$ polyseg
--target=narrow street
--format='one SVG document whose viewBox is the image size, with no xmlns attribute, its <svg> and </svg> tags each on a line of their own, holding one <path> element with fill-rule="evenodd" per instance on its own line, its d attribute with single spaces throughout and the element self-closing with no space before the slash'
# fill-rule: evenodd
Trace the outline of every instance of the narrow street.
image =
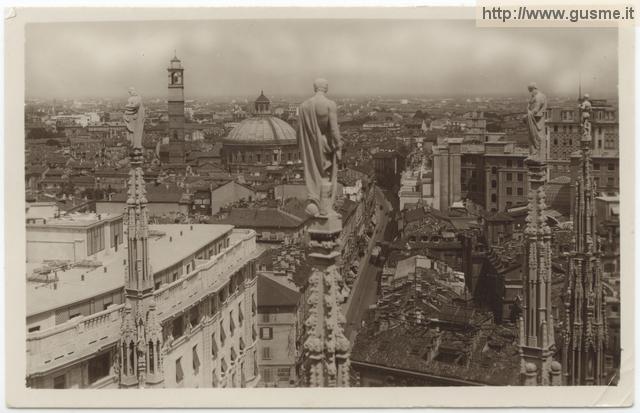
<svg viewBox="0 0 640 413">
<path fill-rule="evenodd" d="M 360 327 L 365 313 L 369 306 L 376 303 L 377 277 L 380 268 L 370 263 L 370 259 L 371 253 L 377 242 L 383 239 L 389 219 L 388 212 L 392 209 L 392 205 L 388 201 L 380 188 L 376 187 L 376 203 L 377 225 L 364 257 L 361 263 L 358 277 L 353 285 L 351 295 L 347 301 L 343 306 L 343 310 L 346 319 L 345 332 L 346 337 L 353 343 Z"/>
</svg>

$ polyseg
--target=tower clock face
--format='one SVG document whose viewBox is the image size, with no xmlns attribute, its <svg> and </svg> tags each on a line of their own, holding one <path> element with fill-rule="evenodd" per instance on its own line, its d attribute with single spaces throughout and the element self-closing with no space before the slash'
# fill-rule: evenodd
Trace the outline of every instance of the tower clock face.
<svg viewBox="0 0 640 413">
<path fill-rule="evenodd" d="M 172 75 L 172 84 L 177 85 L 181 84 L 182 82 L 182 77 L 180 73 L 178 72 L 174 72 Z"/>
</svg>

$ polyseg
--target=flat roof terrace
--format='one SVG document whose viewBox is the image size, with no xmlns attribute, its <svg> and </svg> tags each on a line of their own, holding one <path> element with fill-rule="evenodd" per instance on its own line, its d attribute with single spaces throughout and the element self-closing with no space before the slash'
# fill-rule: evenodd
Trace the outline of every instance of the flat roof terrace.
<svg viewBox="0 0 640 413">
<path fill-rule="evenodd" d="M 96 262 L 87 261 L 73 264 L 52 266 L 52 271 L 58 279 L 54 282 L 27 282 L 27 317 L 31 316 L 87 300 L 124 287 L 127 251 L 125 247 L 109 256 L 108 261 Z M 178 263 L 212 242 L 224 236 L 233 230 L 233 226 L 204 224 L 194 225 L 150 225 L 149 248 L 149 259 L 154 275 Z M 27 263 L 27 277 L 36 275 L 36 269 L 45 267 L 47 263 Z M 230 246 L 236 242 L 237 237 L 231 237 Z"/>
</svg>

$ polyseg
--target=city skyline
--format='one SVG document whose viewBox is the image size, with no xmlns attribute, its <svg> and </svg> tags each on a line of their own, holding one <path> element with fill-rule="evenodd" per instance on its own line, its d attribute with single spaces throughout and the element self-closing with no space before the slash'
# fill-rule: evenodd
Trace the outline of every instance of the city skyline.
<svg viewBox="0 0 640 413">
<path fill-rule="evenodd" d="M 581 78 L 582 88 L 593 96 L 617 96 L 617 32 L 611 29 L 543 30 L 535 29 L 494 29 L 476 28 L 473 21 L 339 20 L 234 20 L 228 21 L 121 22 L 57 24 L 31 24 L 26 29 L 26 98 L 56 98 L 119 97 L 130 86 L 135 86 L 143 96 L 163 96 L 166 85 L 166 68 L 175 51 L 185 67 L 185 95 L 192 99 L 252 96 L 264 89 L 269 96 L 302 96 L 308 92 L 314 78 L 322 76 L 330 81 L 330 93 L 336 96 L 485 96 L 526 95 L 525 85 L 534 80 L 549 96 L 575 96 Z M 326 41 L 321 44 L 314 42 L 321 33 Z"/>
</svg>

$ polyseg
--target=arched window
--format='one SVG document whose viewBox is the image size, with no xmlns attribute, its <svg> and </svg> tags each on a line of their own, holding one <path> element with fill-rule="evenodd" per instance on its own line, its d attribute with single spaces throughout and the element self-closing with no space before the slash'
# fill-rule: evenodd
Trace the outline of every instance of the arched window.
<svg viewBox="0 0 640 413">
<path fill-rule="evenodd" d="M 155 362 L 154 355 L 154 345 L 153 341 L 149 341 L 148 345 L 149 349 L 148 348 L 149 368 L 149 372 L 153 374 L 154 372 L 155 365 L 154 360 Z"/>
<path fill-rule="evenodd" d="M 133 341 L 131 341 L 129 345 L 129 375 L 133 375 L 135 372 L 134 365 L 135 367 L 135 346 Z"/>
</svg>

